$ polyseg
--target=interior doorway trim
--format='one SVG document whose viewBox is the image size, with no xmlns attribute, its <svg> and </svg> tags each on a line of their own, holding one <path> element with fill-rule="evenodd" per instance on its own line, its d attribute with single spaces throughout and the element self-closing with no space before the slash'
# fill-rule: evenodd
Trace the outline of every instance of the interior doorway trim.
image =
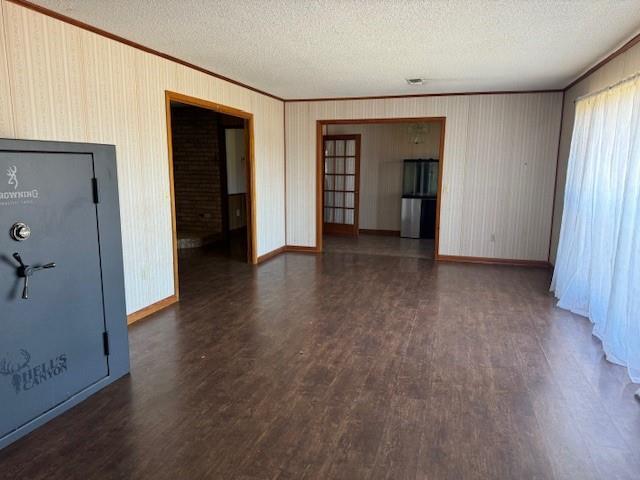
<svg viewBox="0 0 640 480">
<path fill-rule="evenodd" d="M 315 251 L 318 253 L 322 252 L 323 246 L 323 173 L 324 169 L 323 162 L 323 127 L 329 125 L 352 124 L 381 124 L 404 123 L 440 123 L 440 128 L 439 162 L 438 169 L 438 181 L 436 205 L 436 220 L 434 258 L 438 261 L 439 257 L 440 215 L 442 191 L 442 183 L 444 160 L 444 147 L 445 137 L 446 117 L 440 116 L 432 117 L 413 117 L 391 118 L 348 119 L 316 120 L 316 246 Z"/>
<path fill-rule="evenodd" d="M 171 120 L 171 101 L 207 109 L 217 112 L 245 119 L 247 123 L 248 142 L 246 142 L 247 150 L 247 194 L 248 198 L 247 205 L 247 235 L 248 261 L 253 264 L 257 264 L 256 233 L 256 224 L 255 213 L 256 209 L 255 184 L 254 137 L 254 123 L 253 114 L 242 110 L 167 90 L 165 94 L 165 99 L 167 134 L 171 208 L 173 255 L 174 288 L 176 300 L 179 300 L 178 244 L 177 234 L 175 193 Z"/>
</svg>

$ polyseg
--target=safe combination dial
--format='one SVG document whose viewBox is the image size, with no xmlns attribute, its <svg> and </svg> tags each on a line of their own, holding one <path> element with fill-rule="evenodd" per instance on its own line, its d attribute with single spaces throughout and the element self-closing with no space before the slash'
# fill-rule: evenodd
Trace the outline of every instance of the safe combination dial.
<svg viewBox="0 0 640 480">
<path fill-rule="evenodd" d="M 11 227 L 10 232 L 11 238 L 17 241 L 22 241 L 26 240 L 30 237 L 31 233 L 30 227 L 24 223 L 18 222 Z"/>
</svg>

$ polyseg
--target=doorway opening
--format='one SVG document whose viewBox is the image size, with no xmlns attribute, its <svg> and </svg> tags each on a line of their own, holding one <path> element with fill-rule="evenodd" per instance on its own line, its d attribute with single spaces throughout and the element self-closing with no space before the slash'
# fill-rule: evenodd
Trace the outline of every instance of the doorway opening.
<svg viewBox="0 0 640 480">
<path fill-rule="evenodd" d="M 358 253 L 437 259 L 445 129 L 445 117 L 409 118 L 317 121 L 317 249 L 329 252 Z"/>
<path fill-rule="evenodd" d="M 255 208 L 253 193 L 253 118 L 249 113 L 172 92 L 166 92 L 166 100 L 174 255 L 174 284 L 177 295 L 178 289 L 178 262 L 182 262 L 198 264 L 198 258 L 220 257 L 231 261 L 255 263 L 253 212 Z"/>
</svg>

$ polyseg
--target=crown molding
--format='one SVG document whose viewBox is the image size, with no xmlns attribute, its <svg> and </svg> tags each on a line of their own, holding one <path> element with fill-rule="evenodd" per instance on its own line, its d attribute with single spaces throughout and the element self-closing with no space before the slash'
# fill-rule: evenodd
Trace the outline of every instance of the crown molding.
<svg viewBox="0 0 640 480">
<path fill-rule="evenodd" d="M 176 63 L 216 78 L 239 86 L 280 101 L 284 101 L 284 99 L 278 96 L 232 79 L 173 56 L 156 50 L 94 26 L 80 21 L 49 9 L 25 0 L 6 0 L 6 1 L 31 10 L 85 30 L 151 54 Z"/>
<path fill-rule="evenodd" d="M 187 67 L 213 77 L 250 90 L 269 97 L 286 103 L 309 102 L 371 100 L 378 100 L 412 98 L 451 96 L 484 95 L 500 95 L 565 92 L 572 87 L 614 59 L 640 42 L 640 32 L 624 44 L 580 75 L 563 88 L 549 89 L 493 91 L 477 91 L 413 94 L 339 97 L 313 98 L 302 98 L 286 99 L 235 80 L 194 64 L 143 45 L 107 31 L 59 13 L 26 0 L 4 0 L 10 3 L 29 9 L 63 22 L 162 58 Z"/>
<path fill-rule="evenodd" d="M 568 84 L 563 90 L 566 91 L 589 76 L 614 59 L 618 56 L 630 49 L 640 42 L 640 33 L 638 33 L 621 46 L 591 67 Z"/>
<path fill-rule="evenodd" d="M 521 94 L 544 93 L 558 93 L 563 92 L 563 89 L 558 89 L 517 90 L 497 91 L 481 91 L 455 92 L 435 93 L 413 94 L 386 95 L 372 96 L 337 97 L 317 98 L 284 99 L 285 103 L 308 102 L 339 101 L 375 100 L 397 99 L 410 98 L 435 97 L 460 96 L 485 95 L 504 95 Z"/>
</svg>

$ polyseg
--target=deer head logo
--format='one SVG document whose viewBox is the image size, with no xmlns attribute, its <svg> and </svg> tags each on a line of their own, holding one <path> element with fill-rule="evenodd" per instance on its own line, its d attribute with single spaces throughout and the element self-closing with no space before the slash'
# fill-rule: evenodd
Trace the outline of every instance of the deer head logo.
<svg viewBox="0 0 640 480">
<path fill-rule="evenodd" d="M 17 173 L 17 167 L 14 165 L 8 168 L 7 169 L 7 176 L 9 177 L 8 184 L 14 186 L 14 190 L 18 189 L 19 182 L 18 184 Z"/>
<path fill-rule="evenodd" d="M 31 359 L 29 352 L 23 349 L 20 349 L 19 353 L 0 359 L 0 375 L 6 376 L 15 374 L 24 368 L 28 366 Z"/>
</svg>

